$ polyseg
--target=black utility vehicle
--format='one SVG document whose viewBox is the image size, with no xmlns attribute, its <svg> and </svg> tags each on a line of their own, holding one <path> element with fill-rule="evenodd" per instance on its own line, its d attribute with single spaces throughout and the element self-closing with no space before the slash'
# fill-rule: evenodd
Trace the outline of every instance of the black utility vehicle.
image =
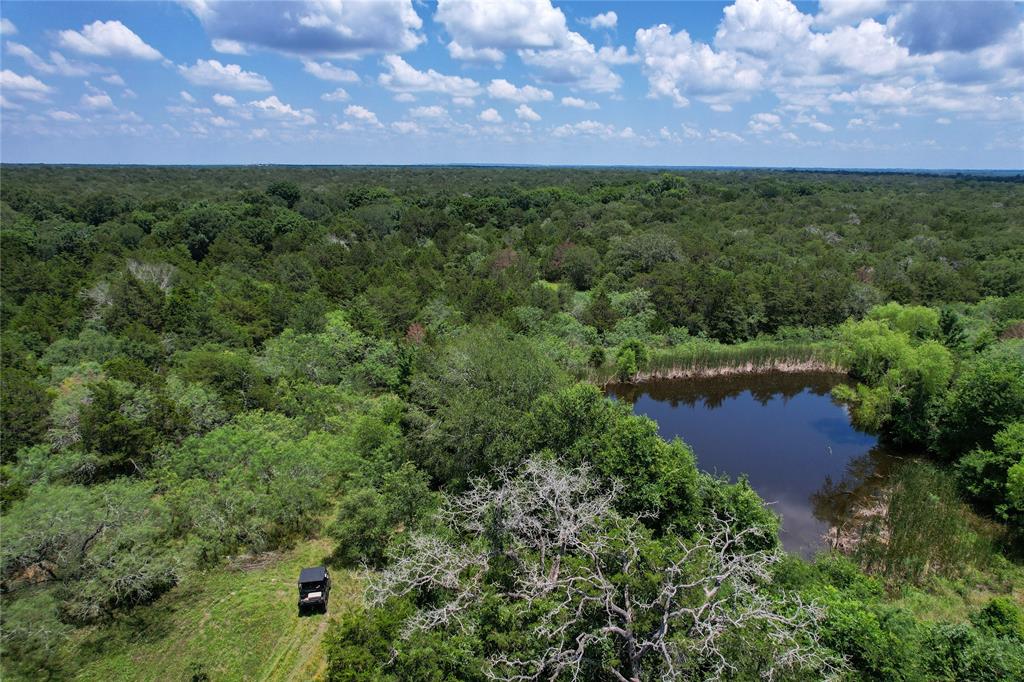
<svg viewBox="0 0 1024 682">
<path fill-rule="evenodd" d="M 329 595 L 331 584 L 331 579 L 326 567 L 302 568 L 298 581 L 299 594 L 298 607 L 299 615 L 306 613 L 318 611 L 322 613 L 327 613 Z"/>
</svg>

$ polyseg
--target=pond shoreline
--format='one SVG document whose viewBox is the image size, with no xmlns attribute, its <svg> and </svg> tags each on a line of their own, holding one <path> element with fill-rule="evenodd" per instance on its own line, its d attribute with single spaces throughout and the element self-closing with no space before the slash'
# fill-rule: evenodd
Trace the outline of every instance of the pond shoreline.
<svg viewBox="0 0 1024 682">
<path fill-rule="evenodd" d="M 614 375 L 599 384 L 603 387 L 618 385 L 632 385 L 661 380 L 692 379 L 705 379 L 734 376 L 776 374 L 824 373 L 842 375 L 849 374 L 845 368 L 835 363 L 818 359 L 805 360 L 781 360 L 764 363 L 749 362 L 740 364 L 703 367 L 683 366 L 676 366 L 666 369 L 655 369 L 638 372 L 625 382 Z"/>
<path fill-rule="evenodd" d="M 636 384 L 614 383 L 605 387 L 605 394 L 655 422 L 660 436 L 667 440 L 679 437 L 693 449 L 699 470 L 734 481 L 744 476 L 762 499 L 769 502 L 783 521 L 780 536 L 784 549 L 806 558 L 851 542 L 848 532 L 838 539 L 836 529 L 860 528 L 861 523 L 850 518 L 875 505 L 898 455 L 872 435 L 851 424 L 848 411 L 831 395 L 836 385 L 850 385 L 850 377 L 830 363 L 808 358 L 797 361 L 768 361 L 733 364 L 712 372 L 693 373 L 693 366 L 667 366 L 653 379 Z"/>
</svg>

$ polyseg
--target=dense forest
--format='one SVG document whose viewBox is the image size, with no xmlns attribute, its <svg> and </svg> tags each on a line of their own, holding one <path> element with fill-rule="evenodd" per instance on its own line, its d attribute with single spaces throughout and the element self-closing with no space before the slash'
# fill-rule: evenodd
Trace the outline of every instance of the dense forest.
<svg viewBox="0 0 1024 682">
<path fill-rule="evenodd" d="M 432 167 L 6 167 L 0 173 L 2 428 L 0 591 L 5 679 L 150 679 L 163 673 L 132 663 L 132 650 L 202 627 L 215 605 L 192 603 L 213 593 L 252 637 L 280 605 L 240 602 L 247 570 L 324 561 L 335 570 L 336 592 L 309 670 L 327 680 L 672 679 L 1010 680 L 1024 678 L 1024 188 L 1021 177 L 746 171 Z M 784 368 L 788 362 L 843 371 L 858 383 L 835 389 L 857 423 L 921 457 L 909 464 L 858 544 L 805 560 L 780 549 L 779 519 L 746 482 L 706 474 L 688 444 L 660 439 L 655 423 L 603 395 L 601 385 L 726 368 Z M 237 653 L 213 637 L 175 651 L 166 679 L 246 679 Z M 286 614 L 294 620 L 290 572 Z"/>
</svg>

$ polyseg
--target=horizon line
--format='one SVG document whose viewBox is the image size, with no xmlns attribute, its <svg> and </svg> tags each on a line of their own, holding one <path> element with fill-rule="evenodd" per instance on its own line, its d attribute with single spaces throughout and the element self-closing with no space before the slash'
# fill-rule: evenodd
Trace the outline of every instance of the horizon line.
<svg viewBox="0 0 1024 682">
<path fill-rule="evenodd" d="M 520 163 L 450 162 L 422 163 L 288 163 L 266 162 L 240 163 L 104 163 L 0 161 L 0 167 L 17 166 L 104 168 L 247 168 L 270 167 L 300 168 L 528 168 L 659 170 L 699 170 L 833 172 L 896 173 L 953 174 L 990 174 L 1007 175 L 1024 174 L 1024 168 L 972 168 L 948 167 L 848 166 L 744 165 L 686 165 L 652 164 Z"/>
</svg>

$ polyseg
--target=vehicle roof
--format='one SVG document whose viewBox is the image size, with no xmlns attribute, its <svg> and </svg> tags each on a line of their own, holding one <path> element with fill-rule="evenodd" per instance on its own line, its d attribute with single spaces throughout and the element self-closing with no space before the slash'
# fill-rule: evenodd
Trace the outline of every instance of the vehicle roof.
<svg viewBox="0 0 1024 682">
<path fill-rule="evenodd" d="M 299 583 L 316 582 L 324 580 L 327 572 L 324 566 L 304 568 L 300 571 Z"/>
</svg>

